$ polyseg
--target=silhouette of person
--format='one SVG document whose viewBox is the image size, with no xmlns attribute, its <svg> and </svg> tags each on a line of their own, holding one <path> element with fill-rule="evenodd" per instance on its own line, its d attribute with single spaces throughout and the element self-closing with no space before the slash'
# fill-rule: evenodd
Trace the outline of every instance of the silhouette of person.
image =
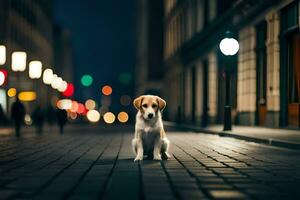
<svg viewBox="0 0 300 200">
<path fill-rule="evenodd" d="M 36 127 L 36 132 L 38 133 L 42 133 L 43 129 L 44 119 L 44 112 L 40 105 L 38 105 L 33 112 L 32 116 L 33 122 Z"/>
<path fill-rule="evenodd" d="M 7 125 L 8 121 L 6 116 L 4 112 L 1 103 L 0 106 L 0 126 Z"/>
<path fill-rule="evenodd" d="M 46 115 L 47 121 L 50 126 L 51 128 L 54 123 L 55 123 L 56 117 L 56 111 L 50 103 L 47 107 L 46 111 Z"/>
<path fill-rule="evenodd" d="M 18 137 L 20 136 L 20 132 L 21 126 L 24 121 L 25 112 L 25 108 L 23 104 L 23 102 L 22 104 L 18 98 L 17 98 L 15 102 L 12 104 L 11 111 L 11 117 L 14 122 L 16 135 Z"/>
<path fill-rule="evenodd" d="M 59 126 L 60 132 L 62 134 L 64 130 L 64 125 L 66 124 L 67 120 L 67 111 L 63 109 L 57 109 L 57 122 Z"/>
</svg>

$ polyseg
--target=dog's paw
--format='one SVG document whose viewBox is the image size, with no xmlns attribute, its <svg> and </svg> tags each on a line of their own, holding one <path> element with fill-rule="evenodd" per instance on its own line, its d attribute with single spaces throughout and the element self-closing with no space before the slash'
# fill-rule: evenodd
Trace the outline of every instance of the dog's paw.
<svg viewBox="0 0 300 200">
<path fill-rule="evenodd" d="M 162 154 L 162 158 L 165 160 L 167 160 L 171 158 L 172 157 L 168 154 L 170 153 L 165 152 L 163 153 Z"/>
<path fill-rule="evenodd" d="M 135 157 L 134 162 L 143 160 L 143 156 L 136 156 L 136 159 Z"/>
<path fill-rule="evenodd" d="M 154 155 L 153 160 L 162 160 L 161 155 Z"/>
</svg>

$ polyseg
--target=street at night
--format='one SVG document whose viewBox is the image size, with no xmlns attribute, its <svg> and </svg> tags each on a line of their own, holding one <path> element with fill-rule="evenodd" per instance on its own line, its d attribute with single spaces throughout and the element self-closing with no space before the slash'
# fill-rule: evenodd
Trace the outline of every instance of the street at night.
<svg viewBox="0 0 300 200">
<path fill-rule="evenodd" d="M 300 193 L 298 187 L 300 183 L 299 174 L 300 160 L 299 151 L 252 143 L 241 140 L 200 133 L 176 131 L 168 131 L 168 136 L 171 142 L 170 152 L 172 159 L 165 161 L 144 160 L 140 162 L 133 162 L 134 156 L 131 147 L 131 141 L 133 137 L 133 128 L 129 126 L 101 127 L 77 125 L 67 127 L 66 132 L 61 136 L 57 130 L 48 131 L 42 135 L 37 135 L 26 130 L 22 139 L 9 136 L 1 136 L 0 189 L 1 199 L 99 199 L 215 199 L 276 199 L 299 198 Z"/>
<path fill-rule="evenodd" d="M 300 0 L 47 0 L 0 0 L 0 200 L 12 200 L 33 199 L 41 200 L 94 199 L 119 200 L 211 200 L 238 199 L 269 200 L 300 200 Z"/>
</svg>

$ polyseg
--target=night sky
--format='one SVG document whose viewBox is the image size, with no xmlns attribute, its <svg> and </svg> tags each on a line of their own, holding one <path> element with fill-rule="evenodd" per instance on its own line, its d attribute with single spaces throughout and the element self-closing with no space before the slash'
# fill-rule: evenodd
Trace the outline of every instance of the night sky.
<svg viewBox="0 0 300 200">
<path fill-rule="evenodd" d="M 74 63 L 74 70 L 75 96 L 77 100 L 84 101 L 87 97 L 100 98 L 101 86 L 105 84 L 109 84 L 113 86 L 114 91 L 121 93 L 133 94 L 133 85 L 132 78 L 130 84 L 123 87 L 118 87 L 120 73 L 125 72 L 133 73 L 135 62 L 135 13 L 135 4 L 134 0 L 116 0 L 112 1 L 102 0 L 55 0 L 54 11 L 54 22 L 66 28 L 71 32 L 71 38 L 73 47 Z M 91 74 L 94 79 L 93 85 L 89 88 L 82 87 L 79 80 L 83 74 Z"/>
</svg>

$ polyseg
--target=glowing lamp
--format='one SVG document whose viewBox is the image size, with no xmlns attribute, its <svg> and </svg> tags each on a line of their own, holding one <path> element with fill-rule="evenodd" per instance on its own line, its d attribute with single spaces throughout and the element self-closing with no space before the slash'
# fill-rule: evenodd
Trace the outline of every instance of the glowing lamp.
<svg viewBox="0 0 300 200">
<path fill-rule="evenodd" d="M 8 88 L 7 94 L 9 97 L 13 97 L 16 96 L 17 91 L 16 90 L 15 88 L 10 88 L 9 90 Z"/>
<path fill-rule="evenodd" d="M 51 69 L 45 69 L 43 73 L 43 82 L 48 85 L 50 85 L 52 83 L 53 79 L 53 70 Z"/>
<path fill-rule="evenodd" d="M 7 71 L 6 70 L 0 70 L 0 86 L 4 85 L 5 81 L 6 83 Z"/>
<path fill-rule="evenodd" d="M 102 87 L 102 93 L 107 96 L 112 94 L 112 87 L 108 85 L 106 85 Z"/>
<path fill-rule="evenodd" d="M 93 81 L 93 80 L 92 76 L 88 75 L 83 75 L 81 79 L 81 82 L 83 86 L 87 87 L 91 85 Z"/>
<path fill-rule="evenodd" d="M 41 77 L 42 73 L 42 63 L 39 61 L 31 61 L 29 64 L 29 77 L 32 79 L 39 79 Z"/>
<path fill-rule="evenodd" d="M 227 56 L 231 56 L 236 54 L 238 52 L 239 48 L 239 44 L 237 40 L 233 38 L 225 38 L 223 39 L 222 39 L 219 45 L 219 47 L 222 53 Z"/>
<path fill-rule="evenodd" d="M 60 110 L 61 109 L 67 110 L 72 108 L 72 100 L 68 99 L 62 99 L 58 101 L 57 102 L 57 106 Z"/>
<path fill-rule="evenodd" d="M 22 101 L 34 101 L 36 98 L 36 92 L 30 91 L 22 91 L 24 92 L 20 92 L 18 95 L 19 100 Z"/>
<path fill-rule="evenodd" d="M 96 110 L 89 110 L 87 113 L 87 119 L 91 122 L 98 122 L 100 119 L 100 113 Z"/>
<path fill-rule="evenodd" d="M 67 85 L 67 89 L 62 93 L 63 95 L 64 96 L 68 97 L 73 96 L 74 92 L 74 85 L 72 83 L 68 83 Z"/>
<path fill-rule="evenodd" d="M 78 102 L 76 101 L 72 101 L 72 105 L 70 111 L 73 112 L 77 112 L 79 107 Z"/>
<path fill-rule="evenodd" d="M 129 117 L 127 113 L 125 112 L 120 112 L 117 117 L 120 122 L 122 123 L 126 123 L 128 121 Z"/>
<path fill-rule="evenodd" d="M 83 114 L 85 111 L 85 106 L 81 103 L 79 103 L 78 106 L 77 113 L 79 114 Z"/>
<path fill-rule="evenodd" d="M 90 110 L 94 110 L 96 106 L 96 102 L 93 100 L 92 99 L 88 99 L 85 103 L 85 105 L 86 109 Z"/>
<path fill-rule="evenodd" d="M 4 65 L 6 61 L 6 47 L 4 45 L 0 45 L 0 65 Z"/>
<path fill-rule="evenodd" d="M 131 103 L 131 97 L 128 95 L 122 95 L 120 99 L 120 101 L 121 105 L 126 106 L 130 105 Z"/>
<path fill-rule="evenodd" d="M 55 76 L 54 80 L 52 81 L 51 86 L 53 89 L 58 89 L 62 83 L 63 81 L 61 77 Z"/>
<path fill-rule="evenodd" d="M 108 124 L 110 124 L 114 123 L 115 119 L 115 115 L 111 112 L 106 112 L 108 113 L 105 113 L 103 117 L 104 121 Z"/>
<path fill-rule="evenodd" d="M 12 66 L 12 71 L 16 72 L 19 71 L 25 71 L 26 67 L 26 63 L 27 55 L 25 52 L 21 51 L 17 51 L 12 53 L 12 63 L 11 68 Z"/>
<path fill-rule="evenodd" d="M 66 81 L 62 81 L 62 82 L 58 88 L 59 93 L 60 92 L 64 92 L 67 88 L 67 82 Z"/>
</svg>

